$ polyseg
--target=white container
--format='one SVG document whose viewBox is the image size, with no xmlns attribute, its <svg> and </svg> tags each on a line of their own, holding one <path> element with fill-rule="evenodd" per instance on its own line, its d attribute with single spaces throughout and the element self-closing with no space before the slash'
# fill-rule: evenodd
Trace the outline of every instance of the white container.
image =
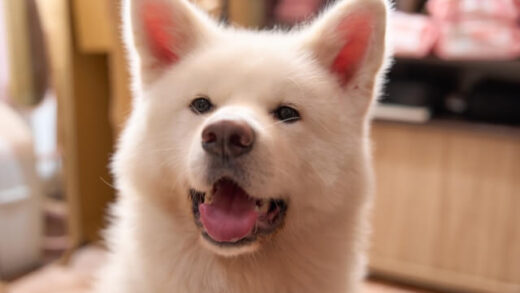
<svg viewBox="0 0 520 293">
<path fill-rule="evenodd" d="M 39 262 L 41 254 L 42 234 L 42 217 L 36 176 L 32 142 L 29 128 L 18 115 L 4 104 L 0 103 L 0 278 L 5 278 L 13 276 L 33 267 Z"/>
</svg>

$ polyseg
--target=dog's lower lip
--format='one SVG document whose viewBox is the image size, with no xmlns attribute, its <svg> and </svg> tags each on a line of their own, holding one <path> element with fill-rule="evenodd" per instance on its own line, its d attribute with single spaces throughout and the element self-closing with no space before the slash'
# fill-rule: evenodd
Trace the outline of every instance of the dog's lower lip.
<svg viewBox="0 0 520 293">
<path fill-rule="evenodd" d="M 226 247 L 246 245 L 255 241 L 260 236 L 271 234 L 280 228 L 284 220 L 287 207 L 286 201 L 281 199 L 266 199 L 250 198 L 254 200 L 255 210 L 257 214 L 256 223 L 251 231 L 244 236 L 231 239 L 226 239 L 223 241 L 218 241 L 212 237 L 201 220 L 201 212 L 198 208 L 203 204 L 208 205 L 207 201 L 211 201 L 216 189 L 216 184 L 222 180 L 227 180 L 231 181 L 238 186 L 238 184 L 230 179 L 225 178 L 217 181 L 209 192 L 201 192 L 191 188 L 189 192 L 192 203 L 192 211 L 196 225 L 201 229 L 202 236 L 212 244 L 222 247 Z"/>
</svg>

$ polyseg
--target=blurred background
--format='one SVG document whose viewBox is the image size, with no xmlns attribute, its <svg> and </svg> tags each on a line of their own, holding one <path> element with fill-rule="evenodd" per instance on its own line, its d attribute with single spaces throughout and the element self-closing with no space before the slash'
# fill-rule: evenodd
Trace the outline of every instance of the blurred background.
<svg viewBox="0 0 520 293">
<path fill-rule="evenodd" d="M 363 292 L 459 292 L 520 293 L 520 0 L 397 0 L 391 23 L 395 58 L 383 97 L 375 112 L 373 139 L 377 189 L 370 254 L 370 278 Z M 116 140 L 130 109 L 127 67 L 119 36 L 119 3 L 115 0 L 0 0 L 0 292 L 88 292 L 92 271 L 103 261 L 104 249 L 98 245 L 107 205 L 116 197 L 107 168 Z M 196 4 L 222 22 L 251 29 L 288 28 L 313 18 L 333 0 L 195 0 Z"/>
</svg>

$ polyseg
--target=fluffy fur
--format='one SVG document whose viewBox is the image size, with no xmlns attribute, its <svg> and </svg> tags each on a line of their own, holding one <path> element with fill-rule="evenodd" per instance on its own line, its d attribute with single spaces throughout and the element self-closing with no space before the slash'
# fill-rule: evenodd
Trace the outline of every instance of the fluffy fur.
<svg viewBox="0 0 520 293">
<path fill-rule="evenodd" d="M 324 293 L 355 292 L 364 273 L 364 253 L 368 228 L 367 222 L 372 190 L 372 177 L 368 136 L 370 110 L 378 93 L 386 62 L 386 22 L 388 6 L 384 0 L 341 0 L 312 24 L 291 32 L 253 32 L 221 27 L 184 0 L 126 0 L 124 4 L 124 37 L 129 53 L 134 83 L 133 111 L 121 138 L 112 166 L 120 196 L 113 208 L 113 220 L 106 237 L 111 252 L 108 263 L 100 273 L 96 289 L 97 293 L 149 293 L 176 292 L 191 293 L 320 292 Z M 187 190 L 191 188 L 204 191 L 211 189 L 206 155 L 200 145 L 201 130 L 208 124 L 223 118 L 245 120 L 257 133 L 255 148 L 242 159 L 240 173 L 230 169 L 226 176 L 233 176 L 249 194 L 259 198 L 285 198 L 289 204 L 284 225 L 275 235 L 241 248 L 222 248 L 206 242 L 194 222 Z M 280 105 L 291 105 L 300 112 L 302 119 L 290 124 L 275 120 L 270 112 Z M 189 108 L 190 101 L 200 94 L 210 97 L 216 108 L 210 113 L 196 116 Z"/>
</svg>

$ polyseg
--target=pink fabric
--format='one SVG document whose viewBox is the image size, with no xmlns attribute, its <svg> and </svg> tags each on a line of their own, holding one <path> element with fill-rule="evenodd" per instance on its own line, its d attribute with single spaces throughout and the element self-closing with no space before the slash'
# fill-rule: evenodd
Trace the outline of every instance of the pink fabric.
<svg viewBox="0 0 520 293">
<path fill-rule="evenodd" d="M 503 59 L 513 59 L 520 56 L 520 28 L 511 23 L 489 20 L 467 19 L 457 22 L 444 22 L 440 23 L 441 31 L 439 39 L 435 49 L 436 54 L 443 59 L 486 59 L 490 60 Z"/>
<path fill-rule="evenodd" d="M 427 4 L 428 10 L 433 17 L 437 19 L 448 20 L 457 20 L 462 18 L 483 19 L 499 19 L 503 21 L 514 21 L 519 18 L 520 10 L 520 1 L 516 0 L 430 0 Z"/>
<path fill-rule="evenodd" d="M 438 31 L 431 18 L 427 16 L 396 12 L 392 20 L 393 40 L 394 52 L 396 56 L 421 58 L 427 56 L 431 51 L 438 36 Z"/>
<path fill-rule="evenodd" d="M 275 9 L 274 13 L 277 19 L 282 22 L 289 24 L 293 24 L 304 21 L 308 19 L 317 13 L 322 4 L 323 0 L 281 0 Z"/>
<path fill-rule="evenodd" d="M 429 11 L 440 29 L 439 39 L 435 47 L 435 51 L 438 56 L 445 59 L 486 59 L 490 60 L 503 59 L 514 59 L 520 56 L 520 27 L 518 23 L 520 16 L 520 0 L 430 0 L 427 4 Z"/>
</svg>

